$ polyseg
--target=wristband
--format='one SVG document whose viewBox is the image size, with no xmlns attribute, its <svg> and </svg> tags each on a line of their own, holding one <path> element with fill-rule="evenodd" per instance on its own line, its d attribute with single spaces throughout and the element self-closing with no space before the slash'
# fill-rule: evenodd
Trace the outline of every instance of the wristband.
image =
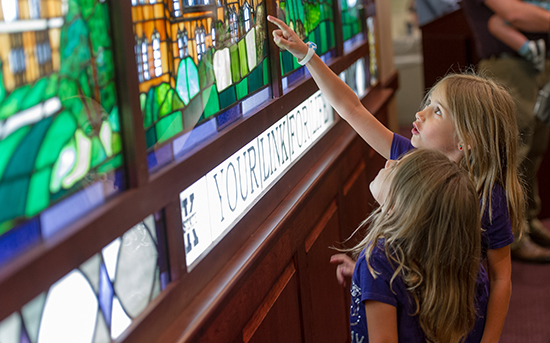
<svg viewBox="0 0 550 343">
<path fill-rule="evenodd" d="M 309 42 L 305 44 L 307 44 L 309 48 L 308 47 L 308 51 L 305 57 L 300 61 L 298 61 L 299 64 L 303 66 L 306 65 L 315 53 L 316 48 L 317 48 L 316 44 L 312 42 Z"/>
</svg>

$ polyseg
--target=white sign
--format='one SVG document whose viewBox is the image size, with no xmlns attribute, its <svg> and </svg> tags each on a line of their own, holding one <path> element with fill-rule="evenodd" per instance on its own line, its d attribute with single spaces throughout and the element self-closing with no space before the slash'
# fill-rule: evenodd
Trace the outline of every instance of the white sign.
<svg viewBox="0 0 550 343">
<path fill-rule="evenodd" d="M 319 90 L 300 105 L 208 173 L 194 184 L 179 194 L 182 213 L 182 221 L 187 264 L 189 266 L 213 243 L 222 237 L 253 205 L 286 170 L 332 125 L 334 118 L 332 108 Z"/>
</svg>

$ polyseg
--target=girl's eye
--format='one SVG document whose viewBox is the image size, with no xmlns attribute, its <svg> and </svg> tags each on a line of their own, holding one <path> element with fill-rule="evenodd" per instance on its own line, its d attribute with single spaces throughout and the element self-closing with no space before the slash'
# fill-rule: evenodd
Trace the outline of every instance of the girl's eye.
<svg viewBox="0 0 550 343">
<path fill-rule="evenodd" d="M 436 108 L 435 111 L 436 114 L 441 115 L 442 115 L 442 113 L 440 109 L 441 108 Z"/>
</svg>

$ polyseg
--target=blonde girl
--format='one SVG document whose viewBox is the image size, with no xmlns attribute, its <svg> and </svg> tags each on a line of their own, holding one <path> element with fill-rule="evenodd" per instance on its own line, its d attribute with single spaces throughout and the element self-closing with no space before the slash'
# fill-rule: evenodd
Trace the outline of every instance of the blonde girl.
<svg viewBox="0 0 550 343">
<path fill-rule="evenodd" d="M 488 303 L 482 342 L 498 342 L 506 318 L 511 292 L 511 272 L 510 245 L 514 239 L 512 231 L 521 234 L 524 212 L 524 195 L 518 178 L 516 153 L 518 141 L 518 131 L 514 113 L 514 101 L 504 88 L 492 81 L 475 75 L 449 75 L 437 83 L 427 95 L 421 111 L 417 112 L 413 124 L 411 140 L 395 134 L 378 121 L 361 103 L 350 88 L 322 62 L 318 56 L 314 55 L 306 65 L 316 83 L 335 109 L 371 147 L 387 159 L 396 159 L 405 152 L 415 148 L 429 148 L 441 151 L 450 159 L 463 167 L 473 179 L 479 196 L 482 216 L 482 259 L 487 258 L 488 275 L 484 268 L 480 268 L 477 293 L 478 302 L 482 303 L 488 296 Z M 275 43 L 280 47 L 289 51 L 300 61 L 307 55 L 308 47 L 283 21 L 268 15 L 268 19 L 280 28 L 272 32 Z M 339 264 L 337 271 L 338 280 L 343 283 L 344 276 L 350 276 L 355 263 L 344 254 L 334 255 L 332 261 Z"/>
<path fill-rule="evenodd" d="M 370 185 L 371 193 L 380 205 L 359 228 L 368 228 L 366 236 L 352 251 L 357 259 L 351 285 L 352 301 L 350 315 L 352 342 L 437 342 L 458 343 L 471 332 L 476 322 L 476 311 L 474 303 L 477 276 L 480 264 L 481 235 L 478 199 L 475 187 L 468 175 L 456 164 L 439 151 L 427 149 L 417 149 L 406 155 L 398 162 L 389 160 Z M 468 340 L 481 340 L 480 332 L 469 335 Z M 477 325 L 483 325 L 483 320 L 478 316 Z"/>
</svg>

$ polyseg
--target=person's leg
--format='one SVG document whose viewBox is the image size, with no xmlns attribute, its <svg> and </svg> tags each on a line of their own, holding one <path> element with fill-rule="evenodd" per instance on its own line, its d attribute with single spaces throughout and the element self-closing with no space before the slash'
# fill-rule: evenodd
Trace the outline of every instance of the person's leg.
<svg viewBox="0 0 550 343">
<path fill-rule="evenodd" d="M 538 91 L 550 77 L 548 69 L 545 73 L 537 74 L 526 60 L 511 57 L 509 58 L 497 58 L 482 60 L 479 64 L 479 70 L 485 72 L 489 77 L 493 77 L 506 86 L 514 99 L 517 109 L 517 119 L 521 142 L 518 153 L 518 157 L 521 164 L 521 169 L 527 185 L 528 209 L 526 215 L 527 219 L 534 222 L 537 211 L 537 198 L 538 192 L 536 178 L 536 173 L 548 142 L 548 136 L 550 129 L 546 126 L 535 120 L 533 110 Z M 516 240 L 512 245 L 512 256 L 521 260 L 535 262 L 550 262 L 550 249 L 545 249 L 533 243 L 529 235 L 525 233 L 522 238 Z"/>
</svg>

